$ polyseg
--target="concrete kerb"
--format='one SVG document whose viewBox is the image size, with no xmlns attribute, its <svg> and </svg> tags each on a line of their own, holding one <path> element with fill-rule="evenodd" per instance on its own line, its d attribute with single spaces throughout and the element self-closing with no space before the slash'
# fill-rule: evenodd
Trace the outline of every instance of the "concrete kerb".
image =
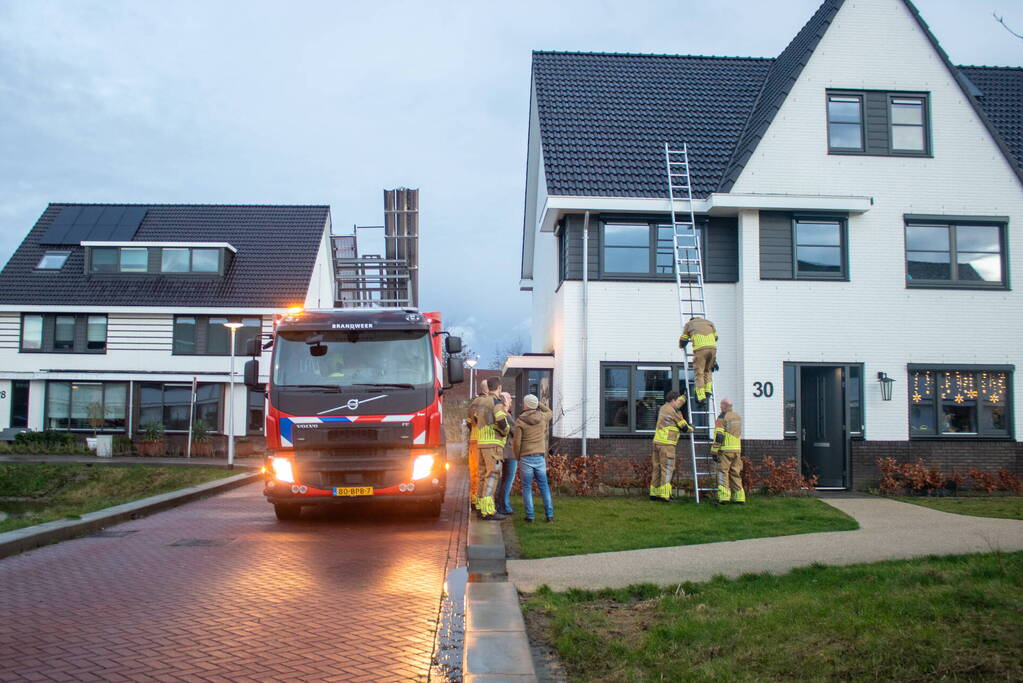
<svg viewBox="0 0 1023 683">
<path fill-rule="evenodd" d="M 479 521 L 473 515 L 470 519 L 467 540 L 467 559 L 470 581 L 466 587 L 465 608 L 466 619 L 462 666 L 462 677 L 465 682 L 533 681 L 537 680 L 516 588 L 507 579 L 504 541 L 500 523 Z"/>
<path fill-rule="evenodd" d="M 6 532 L 0 534 L 0 559 L 42 546 L 81 536 L 118 523 L 144 516 L 249 483 L 262 476 L 257 472 L 247 472 L 241 474 L 107 508 L 82 515 L 80 519 L 54 521 Z"/>
</svg>

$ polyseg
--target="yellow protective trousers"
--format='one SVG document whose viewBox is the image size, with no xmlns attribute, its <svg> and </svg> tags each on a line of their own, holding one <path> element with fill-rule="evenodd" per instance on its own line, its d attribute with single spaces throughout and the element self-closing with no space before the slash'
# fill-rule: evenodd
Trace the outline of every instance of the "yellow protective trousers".
<svg viewBox="0 0 1023 683">
<path fill-rule="evenodd" d="M 702 401 L 711 390 L 712 386 L 712 369 L 716 361 L 716 347 L 711 346 L 694 350 L 693 354 L 693 358 L 695 389 L 695 393 L 698 400 Z"/>
<path fill-rule="evenodd" d="M 652 471 L 650 487 L 651 491 L 650 495 L 665 498 L 670 498 L 672 477 L 674 473 L 676 454 L 676 446 L 655 443 L 653 447 L 652 460 Z"/>
</svg>

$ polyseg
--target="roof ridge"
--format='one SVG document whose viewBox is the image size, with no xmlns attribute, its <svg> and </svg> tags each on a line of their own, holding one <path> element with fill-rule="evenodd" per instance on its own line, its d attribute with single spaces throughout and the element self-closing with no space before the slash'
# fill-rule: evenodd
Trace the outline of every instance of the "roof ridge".
<svg viewBox="0 0 1023 683">
<path fill-rule="evenodd" d="M 991 70 L 1010 70 L 1023 71 L 1023 66 L 1013 66 L 983 65 L 974 65 L 954 65 L 958 68 L 984 69 Z"/>
<path fill-rule="evenodd" d="M 216 207 L 245 208 L 329 208 L 330 204 L 250 204 L 210 203 L 143 203 L 121 202 L 65 202 L 49 202 L 47 206 L 128 206 L 151 207 Z"/>
<path fill-rule="evenodd" d="M 695 54 L 663 53 L 620 52 L 559 50 L 533 50 L 532 55 L 565 55 L 588 56 L 617 56 L 663 58 L 665 57 L 678 58 L 724 60 L 740 60 L 773 61 L 775 57 L 701 55 Z"/>
</svg>

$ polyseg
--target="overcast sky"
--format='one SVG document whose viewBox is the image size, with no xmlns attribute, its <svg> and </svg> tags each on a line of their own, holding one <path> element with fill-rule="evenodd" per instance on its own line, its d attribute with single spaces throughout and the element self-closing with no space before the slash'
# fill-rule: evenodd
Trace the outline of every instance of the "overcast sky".
<svg viewBox="0 0 1023 683">
<path fill-rule="evenodd" d="M 486 359 L 511 339 L 529 340 L 529 294 L 518 292 L 524 184 L 530 57 L 532 49 L 776 56 L 817 8 L 819 0 L 729 0 L 518 2 L 175 1 L 159 2 L 0 0 L 0 261 L 4 264 L 49 202 L 329 203 L 336 233 L 382 222 L 382 188 L 420 187 L 422 210 L 422 306 L 442 313 Z M 1023 43 L 993 21 L 992 10 L 1023 33 L 1023 6 L 1016 0 L 917 0 L 916 5 L 956 64 L 1019 65 L 1023 62 Z"/>
</svg>

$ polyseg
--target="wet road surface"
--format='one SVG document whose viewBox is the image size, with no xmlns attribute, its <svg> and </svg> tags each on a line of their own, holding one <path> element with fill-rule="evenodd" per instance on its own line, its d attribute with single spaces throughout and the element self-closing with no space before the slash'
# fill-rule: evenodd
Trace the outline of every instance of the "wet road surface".
<svg viewBox="0 0 1023 683">
<path fill-rule="evenodd" d="M 439 519 L 416 517 L 412 511 L 366 505 L 308 514 L 296 522 L 277 522 L 257 483 L 109 529 L 97 536 L 81 538 L 0 560 L 0 680 L 342 680 L 346 681 L 429 680 L 445 576 L 464 562 L 465 506 L 464 478 L 453 470 L 444 509 Z"/>
</svg>

